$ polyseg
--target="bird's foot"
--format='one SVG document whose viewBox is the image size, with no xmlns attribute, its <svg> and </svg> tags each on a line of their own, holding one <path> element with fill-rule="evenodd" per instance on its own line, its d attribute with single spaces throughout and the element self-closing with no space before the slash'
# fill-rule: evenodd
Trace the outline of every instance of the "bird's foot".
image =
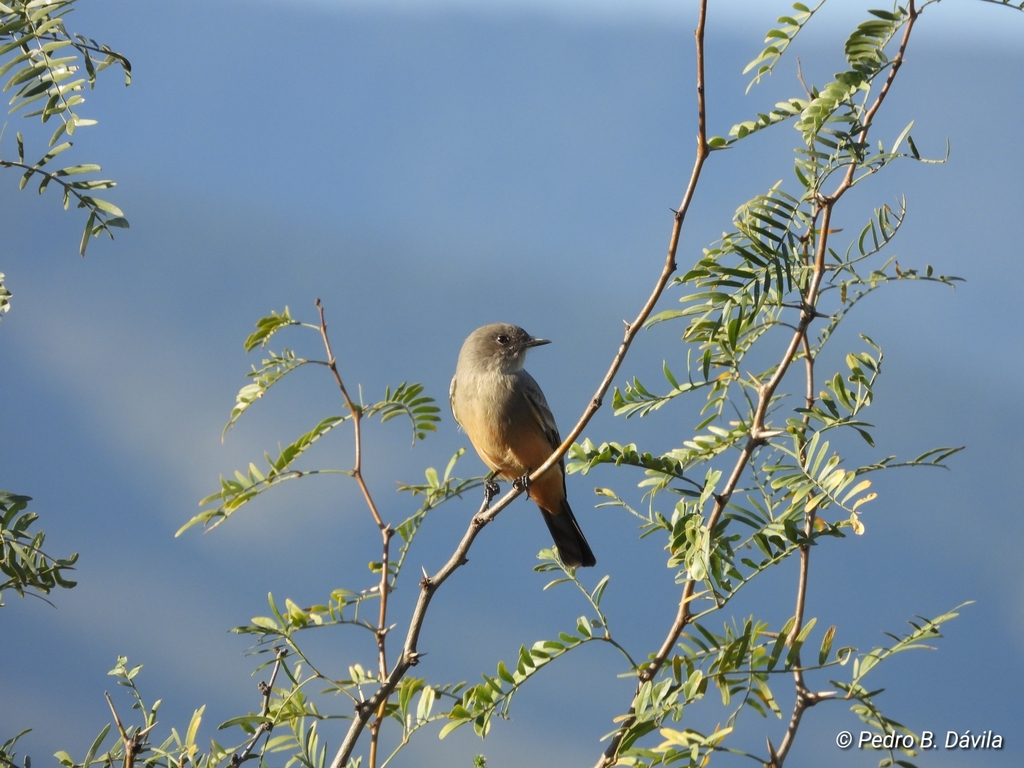
<svg viewBox="0 0 1024 768">
<path fill-rule="evenodd" d="M 526 473 L 516 479 L 511 483 L 516 490 L 526 492 L 528 496 L 531 484 L 530 481 L 529 473 Z"/>
<path fill-rule="evenodd" d="M 499 494 L 500 490 L 498 483 L 493 480 L 489 479 L 485 481 L 484 488 L 486 502 L 489 504 L 492 499 Z"/>
</svg>

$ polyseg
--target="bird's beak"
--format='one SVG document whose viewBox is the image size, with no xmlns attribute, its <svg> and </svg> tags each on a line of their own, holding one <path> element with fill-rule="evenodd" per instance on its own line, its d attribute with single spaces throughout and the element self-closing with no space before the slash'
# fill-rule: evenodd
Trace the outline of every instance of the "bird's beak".
<svg viewBox="0 0 1024 768">
<path fill-rule="evenodd" d="M 529 348 L 544 345 L 551 343 L 550 340 L 535 338 L 531 338 L 525 343 L 524 347 Z"/>
</svg>

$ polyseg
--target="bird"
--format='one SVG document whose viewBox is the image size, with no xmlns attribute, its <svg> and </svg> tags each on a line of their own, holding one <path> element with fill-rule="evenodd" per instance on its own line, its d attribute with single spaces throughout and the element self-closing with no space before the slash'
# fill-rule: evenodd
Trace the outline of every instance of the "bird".
<svg viewBox="0 0 1024 768">
<path fill-rule="evenodd" d="M 499 477 L 513 482 L 527 476 L 542 464 L 561 443 L 556 423 L 540 386 L 524 368 L 526 353 L 532 348 L 548 344 L 548 340 L 533 337 L 520 327 L 503 322 L 481 326 L 469 335 L 462 346 L 450 388 L 450 403 L 455 420 L 466 433 L 483 462 Z M 570 567 L 594 567 L 596 559 L 567 501 L 564 458 L 528 486 L 528 495 L 539 507 L 563 563 Z"/>
</svg>

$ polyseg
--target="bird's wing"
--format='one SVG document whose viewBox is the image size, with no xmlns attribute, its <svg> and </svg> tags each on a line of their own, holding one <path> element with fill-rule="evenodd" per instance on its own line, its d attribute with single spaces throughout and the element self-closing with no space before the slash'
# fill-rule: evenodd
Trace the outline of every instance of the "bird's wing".
<svg viewBox="0 0 1024 768">
<path fill-rule="evenodd" d="M 536 458 L 537 463 L 530 468 L 535 468 L 562 443 L 555 421 L 542 390 L 535 380 L 526 371 L 519 371 L 520 384 L 532 417 L 541 428 L 548 447 L 542 458 Z M 566 495 L 565 480 L 565 461 L 563 456 L 557 463 L 557 472 L 554 467 L 531 488 L 531 496 L 548 514 L 559 515 Z"/>
<path fill-rule="evenodd" d="M 532 416 L 541 427 L 550 445 L 553 450 L 561 444 L 561 439 L 553 416 L 543 393 L 540 387 L 530 374 L 525 371 L 518 372 L 522 386 L 522 390 L 529 405 Z"/>
<path fill-rule="evenodd" d="M 449 392 L 449 398 L 450 406 L 454 419 L 461 429 L 463 427 L 456 412 L 455 404 L 457 380 L 457 373 L 451 380 Z"/>
</svg>

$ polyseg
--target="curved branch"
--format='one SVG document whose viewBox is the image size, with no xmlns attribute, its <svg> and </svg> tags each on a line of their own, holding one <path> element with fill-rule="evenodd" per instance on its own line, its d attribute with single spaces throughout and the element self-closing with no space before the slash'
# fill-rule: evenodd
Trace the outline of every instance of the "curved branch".
<svg viewBox="0 0 1024 768">
<path fill-rule="evenodd" d="M 707 0 L 702 0 L 699 23 L 695 33 L 698 41 L 698 144 L 694 166 L 679 209 L 674 212 L 673 228 L 664 265 L 652 292 L 632 323 L 627 324 L 624 337 L 605 375 L 577 423 L 547 460 L 530 475 L 531 481 L 536 481 L 563 457 L 601 406 L 605 395 L 626 356 L 633 341 L 652 311 L 677 267 L 675 258 L 683 222 L 695 192 L 702 168 L 711 151 L 706 139 L 703 39 Z M 408 670 L 418 662 L 417 643 L 428 606 L 435 592 L 452 573 L 467 562 L 466 556 L 477 534 L 523 491 L 515 486 L 491 507 L 494 490 L 489 492 L 455 551 L 444 566 L 433 577 L 424 577 L 420 584 L 421 592 L 414 610 L 402 656 L 376 693 L 368 700 L 357 707 L 356 716 L 343 742 L 329 768 L 343 768 L 352 752 L 360 734 L 372 714 L 388 697 Z"/>
<path fill-rule="evenodd" d="M 706 135 L 704 79 L 704 34 L 707 0 L 702 0 L 698 26 L 695 32 L 697 47 L 698 144 L 692 173 L 679 208 L 674 212 L 673 227 L 664 266 L 650 295 L 633 321 L 627 324 L 624 337 L 606 373 L 580 418 L 563 441 L 544 463 L 531 474 L 531 480 L 536 481 L 563 457 L 601 406 L 605 395 L 626 356 L 633 341 L 652 311 L 677 267 L 675 258 L 683 222 L 694 195 L 703 166 L 711 151 Z M 356 716 L 329 768 L 343 768 L 352 752 L 360 734 L 372 714 L 388 697 L 408 670 L 418 662 L 417 643 L 428 606 L 435 592 L 452 573 L 467 562 L 466 556 L 477 534 L 523 491 L 515 486 L 491 508 L 490 503 L 496 490 L 489 491 L 455 551 L 444 566 L 433 577 L 424 577 L 420 584 L 421 592 L 414 610 L 402 656 L 375 694 L 357 707 Z"/>
<path fill-rule="evenodd" d="M 825 260 L 831 216 L 836 203 L 852 186 L 856 163 L 852 163 L 843 179 L 832 194 L 820 199 L 821 221 L 811 280 L 802 302 L 799 321 L 780 361 L 769 381 L 761 387 L 748 439 L 722 492 L 716 496 L 715 506 L 706 523 L 707 530 L 713 530 L 728 504 L 755 450 L 777 433 L 766 428 L 764 421 L 773 397 L 806 337 L 807 329 L 818 314 L 816 308 L 822 280 L 826 271 Z M 690 605 L 694 598 L 695 580 L 689 579 L 685 583 L 676 616 L 657 654 L 639 675 L 637 691 L 660 671 L 683 630 L 691 618 Z M 866 114 L 858 142 L 865 142 L 871 122 L 883 102 L 902 63 L 912 27 L 918 15 L 912 0 L 908 10 L 908 22 L 898 53 L 894 58 L 886 82 Z M 769 767 L 781 768 L 792 742 L 804 711 L 819 699 L 807 691 L 797 675 L 797 702 L 785 737 L 778 751 L 772 749 Z M 635 722 L 635 697 L 629 713 L 594 768 L 605 768 L 613 764 L 623 737 Z M 698 29 L 698 62 L 703 62 L 703 24 L 706 3 L 702 3 L 701 25 Z M 806 583 L 807 558 L 802 558 L 802 590 Z M 699 86 L 699 110 L 703 121 L 703 89 Z M 697 75 L 702 80 L 702 66 Z M 794 627 L 794 638 L 800 628 Z"/>
<path fill-rule="evenodd" d="M 320 319 L 319 329 L 324 343 L 328 358 L 327 364 L 333 375 L 347 407 L 352 415 L 354 432 L 355 454 L 354 464 L 351 474 L 356 480 L 381 535 L 382 541 L 381 575 L 379 585 L 379 609 L 378 622 L 374 631 L 378 652 L 378 679 L 385 680 L 388 676 L 388 669 L 386 647 L 388 598 L 390 587 L 388 579 L 390 566 L 390 542 L 395 530 L 383 521 L 361 471 L 361 423 L 363 409 L 352 401 L 340 376 L 330 343 L 322 304 L 318 298 L 315 303 Z M 376 768 L 376 759 L 379 730 L 385 716 L 386 704 L 394 685 L 374 706 L 372 711 L 376 716 L 371 726 L 371 745 L 368 763 L 370 768 Z M 367 720 L 371 711 L 367 710 Z"/>
</svg>

